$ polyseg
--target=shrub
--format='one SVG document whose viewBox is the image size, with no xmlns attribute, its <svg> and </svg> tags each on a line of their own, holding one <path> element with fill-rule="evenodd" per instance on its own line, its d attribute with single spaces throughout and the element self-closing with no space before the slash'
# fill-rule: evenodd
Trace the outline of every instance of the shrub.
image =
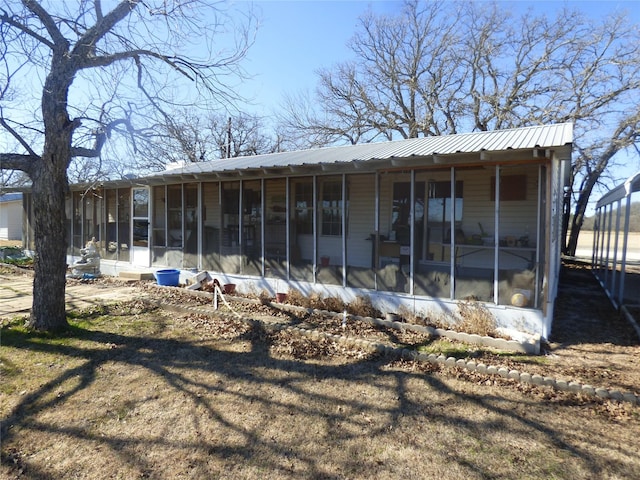
<svg viewBox="0 0 640 480">
<path fill-rule="evenodd" d="M 310 298 L 303 294 L 298 290 L 293 288 L 289 288 L 287 295 L 287 301 L 289 304 L 306 308 L 311 308 L 311 303 Z"/>
<path fill-rule="evenodd" d="M 468 333 L 486 336 L 496 336 L 496 322 L 494 317 L 482 303 L 472 300 L 469 300 L 458 303 L 458 308 L 461 319 L 455 326 L 456 329 Z"/>
<path fill-rule="evenodd" d="M 372 304 L 371 300 L 369 296 L 357 296 L 354 301 L 350 302 L 347 306 L 347 310 L 349 314 L 365 317 L 381 317 L 381 312 L 374 308 Z"/>
<path fill-rule="evenodd" d="M 342 299 L 337 297 L 325 297 L 322 302 L 324 306 L 322 309 L 335 312 L 340 312 L 345 311 L 346 305 Z"/>
</svg>

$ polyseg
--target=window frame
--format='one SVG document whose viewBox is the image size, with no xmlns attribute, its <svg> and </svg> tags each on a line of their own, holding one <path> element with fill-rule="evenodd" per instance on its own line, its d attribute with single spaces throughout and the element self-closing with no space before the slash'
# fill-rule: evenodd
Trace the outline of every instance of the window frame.
<svg viewBox="0 0 640 480">
<path fill-rule="evenodd" d="M 323 236 L 342 236 L 342 212 L 343 208 L 342 189 L 342 179 L 338 180 L 323 180 L 321 184 L 320 203 L 320 234 Z"/>
</svg>

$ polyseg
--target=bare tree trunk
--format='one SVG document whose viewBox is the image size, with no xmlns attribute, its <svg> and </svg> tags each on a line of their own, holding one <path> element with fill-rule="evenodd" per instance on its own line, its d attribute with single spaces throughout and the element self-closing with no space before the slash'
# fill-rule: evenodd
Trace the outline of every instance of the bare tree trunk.
<svg viewBox="0 0 640 480">
<path fill-rule="evenodd" d="M 569 224 L 571 216 L 571 197 L 569 192 L 565 192 L 563 200 L 562 221 L 562 254 L 568 254 L 567 243 L 567 236 L 569 228 Z M 573 179 L 570 184 L 573 185 Z"/>
<path fill-rule="evenodd" d="M 33 198 L 35 257 L 34 267 L 33 302 L 29 326 L 39 330 L 59 330 L 67 327 L 65 307 L 66 257 L 66 246 L 65 195 L 67 187 L 66 172 L 52 162 L 48 162 L 45 155 L 43 164 L 47 165 L 33 177 Z"/>
<path fill-rule="evenodd" d="M 587 177 L 576 201 L 574 213 L 571 223 L 571 227 L 565 250 L 566 255 L 574 256 L 577 246 L 580 231 L 584 222 L 584 218 L 589 199 L 593 189 L 608 163 L 608 159 L 612 155 L 609 155 L 606 160 L 602 157 L 598 162 L 597 167 L 590 171 Z"/>
<path fill-rule="evenodd" d="M 68 76 L 55 73 L 49 75 L 45 84 L 43 99 L 43 116 L 45 127 L 45 142 L 42 156 L 37 167 L 33 168 L 31 176 L 32 180 L 35 254 L 34 270 L 33 301 L 29 326 L 36 329 L 49 331 L 65 329 L 68 325 L 65 308 L 67 228 L 65 214 L 65 196 L 68 190 L 67 170 L 71 157 L 71 141 L 75 125 L 69 118 L 66 110 L 68 90 L 70 83 Z"/>
<path fill-rule="evenodd" d="M 584 221 L 584 216 L 591 189 L 589 189 L 589 194 L 582 192 L 579 197 L 574 210 L 574 215 L 571 221 L 571 227 L 565 251 L 566 255 L 574 256 L 577 246 L 580 231 Z"/>
</svg>

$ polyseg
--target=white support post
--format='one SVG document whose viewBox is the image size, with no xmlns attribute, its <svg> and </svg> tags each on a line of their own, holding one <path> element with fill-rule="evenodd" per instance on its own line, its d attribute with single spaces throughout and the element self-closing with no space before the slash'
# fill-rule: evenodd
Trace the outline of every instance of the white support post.
<svg viewBox="0 0 640 480">
<path fill-rule="evenodd" d="M 342 254 L 343 275 L 342 281 L 343 287 L 347 287 L 347 214 L 347 183 L 346 174 L 342 173 L 342 185 L 341 194 L 342 198 L 341 213 L 341 232 Z"/>
<path fill-rule="evenodd" d="M 313 252 L 314 256 L 313 263 L 313 282 L 317 283 L 318 263 L 318 197 L 317 175 L 313 175 L 313 182 L 312 186 L 313 196 Z"/>
<path fill-rule="evenodd" d="M 456 257 L 455 234 L 455 167 L 451 167 L 450 172 L 450 192 L 452 204 L 450 211 L 450 274 L 451 278 L 450 291 L 450 297 L 451 299 L 455 298 L 456 268 Z M 444 220 L 444 213 L 443 218 Z"/>
<path fill-rule="evenodd" d="M 409 294 L 414 295 L 414 263 L 415 261 L 414 256 L 415 248 L 414 244 L 415 238 L 415 172 L 413 168 L 410 173 L 410 178 L 411 182 L 410 185 L 410 242 L 409 246 L 410 250 L 409 279 Z"/>
<path fill-rule="evenodd" d="M 285 209 L 286 215 L 285 221 L 286 231 L 285 237 L 286 247 L 285 246 L 286 254 L 286 275 L 288 280 L 290 280 L 291 271 L 290 270 L 291 248 L 291 217 L 293 212 L 290 211 L 291 207 L 290 192 L 291 187 L 290 184 L 290 177 L 287 176 L 285 183 L 285 199 L 286 205 Z"/>
<path fill-rule="evenodd" d="M 624 292 L 626 272 L 626 256 L 628 245 L 628 239 L 630 224 L 631 200 L 631 194 L 627 194 L 624 228 L 623 245 L 622 249 L 621 274 L 620 286 L 618 298 L 619 305 L 622 305 L 624 301 Z"/>
<path fill-rule="evenodd" d="M 494 243 L 494 277 L 493 281 L 494 285 L 493 290 L 494 303 L 498 305 L 499 269 L 499 243 L 500 221 L 500 177 L 501 171 L 499 165 L 496 165 L 495 195 L 495 201 L 494 222 L 495 226 Z"/>
<path fill-rule="evenodd" d="M 380 175 L 377 170 L 375 173 L 375 178 L 374 220 L 374 237 L 372 240 L 373 245 L 372 246 L 373 250 L 372 257 L 373 259 L 372 264 L 372 268 L 374 272 L 374 287 L 377 292 L 378 288 L 378 270 L 380 239 L 380 221 L 379 217 L 380 209 Z"/>
<path fill-rule="evenodd" d="M 543 174 L 543 165 L 538 165 L 538 178 L 537 201 L 537 208 L 535 240 L 536 244 L 535 249 L 535 277 L 534 300 L 534 307 L 538 309 L 540 294 L 540 251 L 542 239 L 542 226 L 541 228 L 542 217 L 541 213 L 543 204 L 542 196 Z"/>
<path fill-rule="evenodd" d="M 621 209 L 622 201 L 619 199 L 616 214 L 614 241 L 613 263 L 612 268 L 612 275 L 611 290 L 610 288 L 612 298 L 615 298 L 616 282 L 618 276 L 617 271 L 618 253 L 619 233 L 620 223 Z"/>
</svg>

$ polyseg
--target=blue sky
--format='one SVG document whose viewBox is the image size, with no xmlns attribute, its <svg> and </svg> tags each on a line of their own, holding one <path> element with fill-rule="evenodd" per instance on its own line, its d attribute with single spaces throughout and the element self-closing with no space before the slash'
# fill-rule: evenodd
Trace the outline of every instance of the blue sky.
<svg viewBox="0 0 640 480">
<path fill-rule="evenodd" d="M 384 2 L 344 1 L 259 1 L 253 2 L 261 19 L 255 43 L 250 49 L 245 65 L 246 70 L 255 77 L 244 83 L 245 96 L 255 97 L 257 110 L 268 114 L 271 107 L 277 107 L 284 93 L 314 88 L 317 82 L 316 71 L 322 67 L 327 67 L 352 57 L 346 46 L 347 42 L 355 32 L 359 16 L 366 12 L 369 6 L 377 12 L 395 12 L 400 6 L 400 2 Z"/>
</svg>

